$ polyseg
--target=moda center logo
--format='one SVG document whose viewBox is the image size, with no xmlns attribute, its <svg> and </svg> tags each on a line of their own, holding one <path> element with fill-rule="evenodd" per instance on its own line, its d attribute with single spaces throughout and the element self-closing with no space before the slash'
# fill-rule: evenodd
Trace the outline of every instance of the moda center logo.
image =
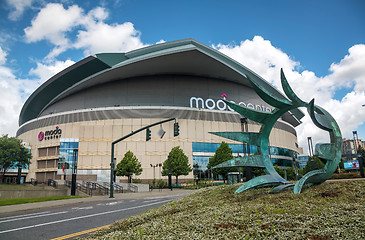
<svg viewBox="0 0 365 240">
<path fill-rule="evenodd" d="M 38 136 L 38 140 L 40 141 L 44 140 L 57 139 L 61 137 L 62 131 L 59 127 L 60 126 L 56 126 L 56 129 L 43 132 L 44 131 L 39 132 Z"/>
</svg>

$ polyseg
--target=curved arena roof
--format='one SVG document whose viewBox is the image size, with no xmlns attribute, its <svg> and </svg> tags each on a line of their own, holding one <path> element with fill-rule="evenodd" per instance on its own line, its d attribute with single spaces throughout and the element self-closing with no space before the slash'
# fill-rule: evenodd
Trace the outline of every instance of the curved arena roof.
<svg viewBox="0 0 365 240">
<path fill-rule="evenodd" d="M 252 86 L 245 76 L 248 76 L 256 81 L 260 85 L 264 87 L 267 92 L 279 98 L 286 98 L 270 84 L 259 76 L 247 68 L 223 54 L 193 39 L 185 39 L 146 47 L 125 53 L 103 53 L 88 57 L 67 68 L 54 76 L 40 86 L 27 100 L 23 106 L 20 114 L 19 121 L 20 126 L 29 121 L 39 117 L 46 108 L 52 104 L 68 96 L 84 89 L 104 83 L 111 82 L 117 80 L 141 76 L 149 76 L 165 74 L 176 74 L 216 78 L 241 84 L 250 87 Z M 301 122 L 298 120 L 304 116 L 302 112 L 298 110 L 293 110 L 290 114 L 296 121 L 295 127 Z"/>
</svg>

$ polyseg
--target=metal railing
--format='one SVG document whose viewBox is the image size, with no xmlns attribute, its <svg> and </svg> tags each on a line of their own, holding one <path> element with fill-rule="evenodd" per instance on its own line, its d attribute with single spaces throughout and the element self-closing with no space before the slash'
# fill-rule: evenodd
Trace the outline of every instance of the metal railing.
<svg viewBox="0 0 365 240">
<path fill-rule="evenodd" d="M 123 186 L 119 185 L 115 183 L 113 184 L 114 188 L 114 192 L 123 193 Z M 110 191 L 110 186 L 109 182 L 103 182 L 103 185 L 109 189 Z"/>
<path fill-rule="evenodd" d="M 76 182 L 76 189 L 89 195 L 92 196 L 93 189 L 88 187 L 87 185 L 84 185 L 78 182 Z M 72 184 L 72 181 L 70 180 L 65 180 L 65 186 L 66 186 L 71 188 Z"/>
<path fill-rule="evenodd" d="M 114 185 L 114 191 L 120 193 L 120 192 L 123 193 L 123 187 L 121 185 L 115 184 Z"/>
<path fill-rule="evenodd" d="M 94 182 L 86 182 L 86 186 L 91 189 L 97 191 L 101 194 L 105 194 L 105 195 L 109 194 L 109 188 L 98 183 Z"/>
<path fill-rule="evenodd" d="M 129 189 L 133 192 L 138 192 L 138 186 L 131 184 L 129 184 Z"/>
<path fill-rule="evenodd" d="M 51 187 L 57 188 L 58 183 L 57 185 L 57 183 L 58 182 L 52 179 L 48 179 L 48 186 L 53 186 Z"/>
</svg>

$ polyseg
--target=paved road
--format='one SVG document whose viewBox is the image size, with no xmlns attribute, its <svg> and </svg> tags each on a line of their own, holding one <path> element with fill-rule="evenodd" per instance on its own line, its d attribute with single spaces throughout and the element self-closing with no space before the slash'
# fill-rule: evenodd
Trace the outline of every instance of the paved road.
<svg viewBox="0 0 365 240">
<path fill-rule="evenodd" d="M 86 202 L 48 208 L 41 208 L 37 210 L 31 210 L 2 214 L 0 216 L 0 239 L 10 240 L 15 239 L 37 240 L 58 238 L 67 235 L 72 234 L 110 224 L 118 220 L 139 214 L 149 209 L 155 208 L 180 197 L 187 194 L 178 195 L 174 195 L 150 196 L 132 199 L 117 199 Z M 61 238 L 65 240 L 70 238 Z"/>
</svg>

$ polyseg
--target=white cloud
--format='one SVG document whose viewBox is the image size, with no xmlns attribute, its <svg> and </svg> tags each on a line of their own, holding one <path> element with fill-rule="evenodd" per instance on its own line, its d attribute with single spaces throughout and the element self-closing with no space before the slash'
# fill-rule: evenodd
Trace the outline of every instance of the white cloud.
<svg viewBox="0 0 365 240">
<path fill-rule="evenodd" d="M 227 55 L 244 65 L 248 67 L 266 80 L 270 82 L 276 86 L 280 86 L 280 79 L 278 80 L 277 76 L 279 76 L 280 68 L 294 70 L 298 65 L 299 67 L 299 62 L 294 61 L 285 53 L 271 45 L 271 41 L 265 40 L 260 36 L 256 36 L 251 40 L 246 40 L 241 42 L 237 46 L 236 44 L 222 45 L 224 44 L 213 45 L 214 48 Z"/>
<path fill-rule="evenodd" d="M 133 24 L 129 22 L 121 24 L 111 25 L 106 24 L 101 22 L 93 24 L 84 31 L 80 30 L 78 34 L 78 39 L 74 46 L 77 48 L 85 49 L 84 50 L 85 55 L 88 55 L 103 52 L 125 52 L 139 48 L 143 47 L 144 45 L 141 41 L 139 32 L 135 30 Z"/>
<path fill-rule="evenodd" d="M 24 97 L 29 95 L 28 89 L 30 91 L 35 89 L 37 83 L 29 80 L 19 79 L 14 75 L 10 68 L 3 66 L 6 62 L 6 53 L 0 48 L 0 59 L 2 59 L 0 62 L 0 117 L 0 135 L 7 134 L 14 136 L 18 127 L 18 118 L 23 102 Z"/>
<path fill-rule="evenodd" d="M 236 60 L 252 70 L 276 86 L 281 90 L 280 81 L 280 68 L 283 68 L 287 79 L 295 92 L 301 99 L 308 102 L 315 97 L 315 103 L 328 111 L 337 121 L 341 129 L 343 137 L 351 137 L 352 131 L 361 125 L 365 123 L 365 111 L 361 111 L 361 105 L 365 103 L 365 45 L 355 45 L 349 49 L 349 54 L 344 57 L 339 63 L 333 63 L 330 68 L 331 74 L 324 77 L 317 77 L 313 72 L 306 70 L 299 73 L 300 63 L 293 60 L 285 53 L 272 45 L 270 41 L 266 40 L 259 36 L 255 36 L 252 40 L 248 40 L 235 44 L 224 45 L 222 44 L 214 45 L 213 47 Z M 307 151 L 307 137 L 311 136 L 314 142 L 329 142 L 328 134 L 314 126 L 309 116 L 302 118 L 303 123 L 297 128 L 299 144 Z M 335 93 L 343 87 L 350 87 L 354 86 L 353 90 L 340 100 L 333 99 Z M 301 110 L 306 113 L 306 109 Z"/>
<path fill-rule="evenodd" d="M 7 54 L 5 51 L 4 52 L 0 46 L 0 65 L 4 64 L 6 62 L 6 58 Z"/>
<path fill-rule="evenodd" d="M 65 61 L 54 61 L 50 63 L 46 64 L 45 64 L 38 62 L 36 68 L 32 68 L 29 73 L 31 75 L 37 76 L 39 79 L 40 84 L 46 81 L 53 76 L 68 67 L 74 64 L 75 62 L 69 59 Z"/>
<path fill-rule="evenodd" d="M 8 16 L 10 20 L 15 21 L 19 19 L 23 14 L 23 13 L 27 8 L 31 7 L 32 3 L 35 0 L 7 0 L 7 4 L 11 7 L 11 11 Z"/>
<path fill-rule="evenodd" d="M 166 41 L 162 39 L 160 41 L 156 42 L 156 44 L 165 43 Z"/>
<path fill-rule="evenodd" d="M 55 48 L 48 57 L 52 57 L 56 56 L 70 47 L 71 43 L 69 39 L 66 37 L 66 33 L 72 30 L 75 26 L 79 25 L 82 18 L 82 9 L 76 5 L 71 6 L 67 9 L 64 8 L 62 4 L 49 3 L 45 8 L 41 9 L 37 16 L 32 20 L 31 25 L 24 30 L 26 39 L 29 42 L 35 42 L 43 40 L 46 40 L 55 45 Z"/>
<path fill-rule="evenodd" d="M 341 86 L 351 87 L 354 83 L 354 89 L 357 91 L 365 91 L 365 76 L 364 72 L 365 64 L 365 44 L 353 45 L 348 51 L 350 53 L 344 57 L 339 63 L 333 63 L 329 70 L 333 73 L 327 77 L 335 83 Z"/>
<path fill-rule="evenodd" d="M 36 79 L 20 79 L 16 77 L 11 69 L 5 66 L 7 53 L 0 48 L 0 123 L 0 135 L 7 134 L 11 136 L 15 136 L 18 126 L 18 118 L 22 107 L 25 101 L 32 92 L 42 83 L 57 73 L 75 63 L 71 60 L 61 61 L 56 61 L 46 64 L 38 63 L 36 68 L 30 70 L 30 75 L 36 76 Z"/>
<path fill-rule="evenodd" d="M 140 32 L 135 29 L 132 23 L 128 22 L 121 24 L 107 24 L 103 21 L 108 18 L 108 12 L 103 7 L 97 7 L 91 10 L 85 15 L 82 10 L 77 4 L 65 9 L 62 4 L 53 4 L 46 5 L 32 21 L 31 26 L 25 29 L 25 35 L 28 42 L 35 42 L 43 40 L 47 40 L 55 46 L 47 56 L 48 59 L 52 59 L 60 54 L 70 48 L 82 49 L 86 55 L 90 55 L 102 52 L 124 52 L 145 46 L 140 39 Z M 74 30 L 78 32 L 76 36 L 71 36 Z M 70 40 L 76 38 L 74 41 Z"/>
</svg>

